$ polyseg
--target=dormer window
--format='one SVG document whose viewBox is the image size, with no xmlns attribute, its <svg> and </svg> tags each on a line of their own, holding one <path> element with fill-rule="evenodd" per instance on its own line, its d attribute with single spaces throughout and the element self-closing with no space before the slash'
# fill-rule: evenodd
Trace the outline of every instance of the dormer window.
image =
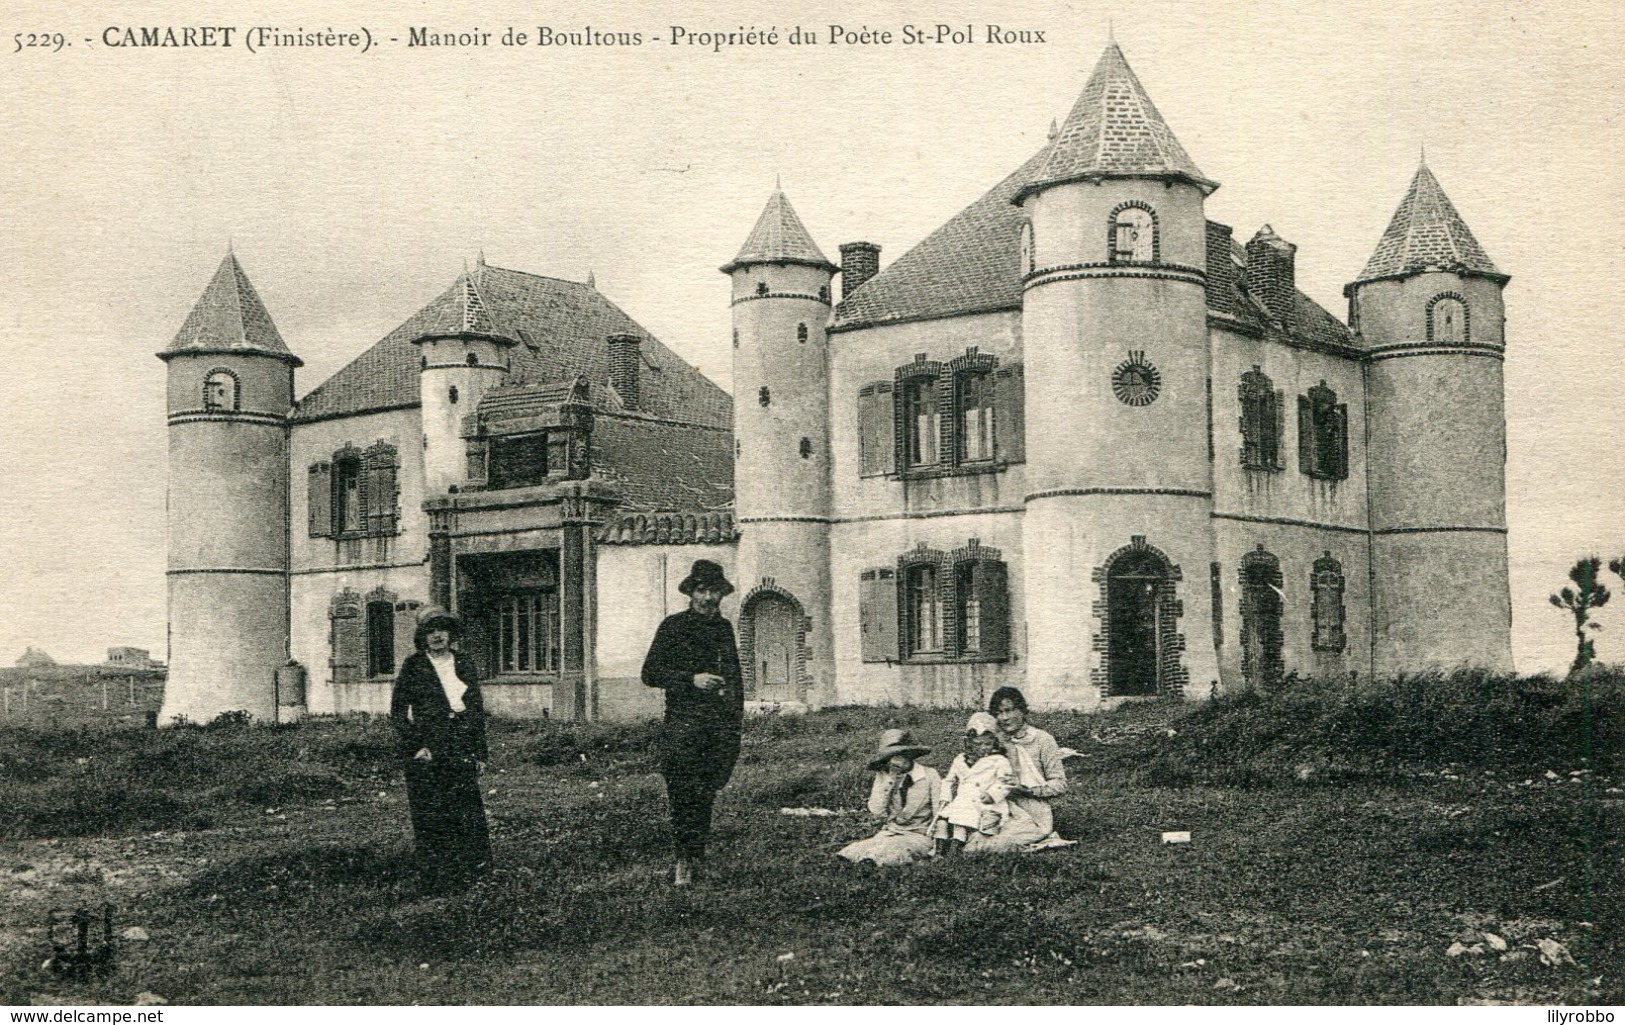
<svg viewBox="0 0 1625 1025">
<path fill-rule="evenodd" d="M 220 369 L 211 372 L 205 379 L 203 390 L 203 406 L 206 411 L 233 411 L 238 409 L 238 382 L 234 374 L 224 369 Z"/>
<path fill-rule="evenodd" d="M 1126 204 L 1114 212 L 1110 229 L 1110 263 L 1149 263 L 1157 260 L 1156 227 L 1154 215 L 1147 206 L 1136 204 Z"/>
</svg>

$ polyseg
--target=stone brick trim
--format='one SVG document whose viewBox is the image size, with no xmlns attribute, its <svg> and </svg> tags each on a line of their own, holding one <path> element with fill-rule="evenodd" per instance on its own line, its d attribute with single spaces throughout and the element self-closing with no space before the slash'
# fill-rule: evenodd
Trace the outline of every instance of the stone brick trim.
<svg viewBox="0 0 1625 1025">
<path fill-rule="evenodd" d="M 755 642 L 755 607 L 762 597 L 770 595 L 788 602 L 795 616 L 796 638 L 792 688 L 797 700 L 804 700 L 808 690 L 807 666 L 812 655 L 805 640 L 812 629 L 812 621 L 805 613 L 803 606 L 792 593 L 778 585 L 774 577 L 763 577 L 758 585 L 750 590 L 741 602 L 739 621 L 739 650 L 744 688 L 747 696 L 755 695 L 760 687 L 756 675 Z"/>
<path fill-rule="evenodd" d="M 1261 544 L 1242 558 L 1238 573 L 1241 588 L 1240 609 L 1241 665 L 1243 679 L 1250 685 L 1273 686 L 1279 684 L 1284 675 L 1283 650 L 1284 645 L 1283 626 L 1286 616 L 1285 599 L 1280 600 L 1281 609 L 1273 624 L 1264 627 L 1259 625 L 1260 610 L 1256 606 L 1256 592 L 1249 579 L 1257 573 L 1261 583 L 1279 592 L 1285 582 L 1278 558 Z M 1253 646 L 1248 644 L 1247 638 L 1257 630 L 1263 649 L 1262 665 L 1254 665 Z"/>
<path fill-rule="evenodd" d="M 1437 294 L 1428 300 L 1426 311 L 1426 338 L 1430 342 L 1445 340 L 1435 338 L 1435 308 L 1441 301 L 1452 299 L 1460 303 L 1462 314 L 1462 328 L 1459 340 L 1451 340 L 1451 344 L 1471 343 L 1471 329 L 1470 308 L 1466 299 L 1462 294 L 1452 291 L 1446 291 Z"/>
<path fill-rule="evenodd" d="M 1120 213 L 1130 209 L 1142 210 L 1148 214 L 1151 220 L 1152 240 L 1152 258 L 1149 262 L 1153 264 L 1161 264 L 1160 243 L 1160 223 L 1155 210 L 1150 204 L 1142 200 L 1132 199 L 1118 203 L 1109 213 L 1106 224 L 1106 249 L 1109 264 L 1118 266 L 1127 265 L 1141 265 L 1148 262 L 1116 257 L 1116 229 Z"/>
<path fill-rule="evenodd" d="M 1162 696 L 1178 696 L 1188 682 L 1189 675 L 1181 657 L 1186 648 L 1186 637 L 1178 629 L 1178 621 L 1184 611 L 1183 602 L 1177 598 L 1177 585 L 1182 579 L 1182 571 L 1159 549 L 1148 544 L 1144 535 L 1133 535 L 1129 544 L 1113 552 L 1102 564 L 1091 571 L 1091 581 L 1099 586 L 1099 597 L 1091 604 L 1091 615 L 1097 622 L 1091 638 L 1091 649 L 1098 657 L 1090 672 L 1091 680 L 1106 698 L 1112 696 L 1110 678 L 1110 630 L 1109 588 L 1112 568 L 1122 558 L 1129 555 L 1150 555 L 1159 565 L 1163 576 L 1156 598 L 1159 605 L 1157 691 Z"/>
</svg>

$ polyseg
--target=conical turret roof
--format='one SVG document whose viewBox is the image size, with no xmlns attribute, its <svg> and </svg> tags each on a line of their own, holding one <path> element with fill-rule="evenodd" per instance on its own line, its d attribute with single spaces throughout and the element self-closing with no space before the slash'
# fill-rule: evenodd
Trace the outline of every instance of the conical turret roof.
<svg viewBox="0 0 1625 1025">
<path fill-rule="evenodd" d="M 159 357 L 167 359 L 182 354 L 259 354 L 283 359 L 298 366 L 303 364 L 287 347 L 259 296 L 233 253 L 228 252 L 178 333 Z"/>
<path fill-rule="evenodd" d="M 776 187 L 756 224 L 736 257 L 720 269 L 729 274 L 738 267 L 760 263 L 794 263 L 826 268 L 832 271 L 839 269 L 827 259 L 813 240 L 781 189 Z"/>
<path fill-rule="evenodd" d="M 474 271 L 465 271 L 448 290 L 420 314 L 423 324 L 415 339 L 454 336 L 475 336 L 515 344 L 520 342 L 518 332 L 509 326 L 493 305 L 486 302 L 482 294 L 481 283 L 486 267 L 482 258 Z"/>
<path fill-rule="evenodd" d="M 1419 167 L 1405 195 L 1373 253 L 1357 281 L 1403 276 L 1433 268 L 1481 274 L 1505 280 L 1506 276 L 1499 271 L 1473 235 L 1424 161 Z"/>
<path fill-rule="evenodd" d="M 1218 184 L 1205 178 L 1171 131 L 1130 67 L 1116 41 L 1109 42 L 1078 100 L 1055 135 L 1034 176 L 1015 196 L 1018 203 L 1027 195 L 1051 185 L 1092 177 L 1137 176 L 1149 175 L 1179 177 L 1196 184 L 1210 194 Z"/>
</svg>

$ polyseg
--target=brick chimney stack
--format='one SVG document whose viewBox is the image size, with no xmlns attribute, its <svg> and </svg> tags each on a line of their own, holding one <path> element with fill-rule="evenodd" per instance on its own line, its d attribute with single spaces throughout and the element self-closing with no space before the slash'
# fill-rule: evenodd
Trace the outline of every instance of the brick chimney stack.
<svg viewBox="0 0 1625 1025">
<path fill-rule="evenodd" d="M 843 300 L 853 294 L 868 280 L 877 274 L 879 267 L 880 247 L 872 243 L 862 241 L 840 244 L 841 266 L 841 292 Z"/>
<path fill-rule="evenodd" d="M 1295 292 L 1295 245 L 1280 238 L 1267 223 L 1246 245 L 1246 282 L 1249 292 L 1264 305 L 1274 319 L 1284 324 L 1291 324 Z"/>
<path fill-rule="evenodd" d="M 626 409 L 638 409 L 640 399 L 639 390 L 641 351 L 641 338 L 634 334 L 613 334 L 608 337 L 609 357 L 609 381 Z"/>
</svg>

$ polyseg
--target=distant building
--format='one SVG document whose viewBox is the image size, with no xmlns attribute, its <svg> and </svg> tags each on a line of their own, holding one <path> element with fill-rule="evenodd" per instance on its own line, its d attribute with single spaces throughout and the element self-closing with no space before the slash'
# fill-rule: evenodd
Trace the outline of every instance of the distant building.
<svg viewBox="0 0 1625 1025">
<path fill-rule="evenodd" d="M 229 254 L 162 358 L 168 363 L 170 675 L 162 715 L 205 721 L 226 710 L 276 715 L 275 671 L 291 657 L 309 670 L 309 711 L 382 710 L 424 602 L 456 610 L 495 712 L 577 719 L 651 714 L 657 697 L 637 680 L 642 653 L 695 556 L 721 561 L 733 579 L 747 697 L 764 700 L 969 706 L 1014 683 L 1037 705 L 1094 709 L 1130 697 L 1204 698 L 1223 689 L 1273 686 L 1292 674 L 1348 681 L 1432 667 L 1511 666 L 1505 515 L 1502 273 L 1423 164 L 1366 265 L 1346 287 L 1346 323 L 1295 288 L 1296 247 L 1265 224 L 1243 244 L 1204 207 L 1216 187 L 1181 146 L 1113 42 L 1064 123 L 1008 177 L 882 271 L 877 245 L 849 241 L 832 264 L 778 190 L 725 272 L 730 278 L 735 400 L 637 325 L 594 286 L 476 263 L 443 293 L 296 404 L 291 353 L 235 257 Z"/>
<path fill-rule="evenodd" d="M 119 668 L 138 669 L 153 669 L 162 668 L 162 663 L 150 658 L 150 650 L 126 646 L 117 646 L 108 648 L 106 665 Z"/>
<path fill-rule="evenodd" d="M 29 646 L 16 662 L 17 667 L 30 669 L 56 667 L 57 663 L 52 657 L 42 650 Z"/>
</svg>

